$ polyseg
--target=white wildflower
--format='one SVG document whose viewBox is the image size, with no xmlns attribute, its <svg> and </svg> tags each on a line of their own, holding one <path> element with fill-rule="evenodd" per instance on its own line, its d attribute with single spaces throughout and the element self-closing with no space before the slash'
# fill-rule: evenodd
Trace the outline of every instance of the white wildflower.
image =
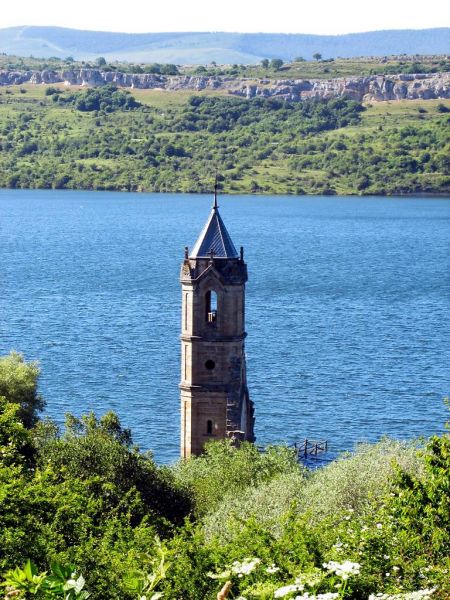
<svg viewBox="0 0 450 600">
<path fill-rule="evenodd" d="M 299 591 L 302 591 L 302 587 L 297 584 L 290 584 L 292 585 L 287 585 L 277 589 L 274 594 L 274 598 L 280 598 L 286 596 L 291 593 Z"/>
<path fill-rule="evenodd" d="M 275 564 L 272 564 L 272 565 L 266 568 L 266 572 L 270 574 L 273 574 L 279 571 L 280 569 L 280 568 L 275 566 Z"/>
<path fill-rule="evenodd" d="M 311 597 L 307 591 L 306 593 L 300 596 L 296 596 L 294 600 L 334 600 L 339 597 L 339 594 L 330 592 L 316 595 L 312 596 Z"/>
<path fill-rule="evenodd" d="M 231 567 L 231 572 L 241 577 L 248 574 L 256 568 L 261 561 L 261 559 L 257 558 L 245 558 L 242 562 L 234 561 Z"/>
<path fill-rule="evenodd" d="M 349 576 L 354 575 L 358 575 L 360 572 L 361 564 L 348 561 L 344 561 L 343 563 L 339 563 L 334 561 L 329 561 L 328 563 L 324 563 L 323 567 L 330 571 L 335 573 L 339 577 L 344 580 L 348 579 Z"/>
<path fill-rule="evenodd" d="M 381 523 L 377 523 L 376 526 L 378 529 L 382 529 L 382 527 L 383 527 Z"/>
</svg>

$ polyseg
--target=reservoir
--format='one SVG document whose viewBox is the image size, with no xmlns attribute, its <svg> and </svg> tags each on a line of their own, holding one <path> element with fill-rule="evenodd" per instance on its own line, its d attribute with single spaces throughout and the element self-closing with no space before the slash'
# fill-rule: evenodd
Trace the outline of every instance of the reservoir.
<svg viewBox="0 0 450 600">
<path fill-rule="evenodd" d="M 375 441 L 384 435 L 405 439 L 442 432 L 447 413 L 442 399 L 449 394 L 450 349 L 449 344 L 449 278 L 450 198 L 384 198 L 280 196 L 220 196 L 220 211 L 236 247 L 243 245 L 249 272 L 246 301 L 248 386 L 255 405 L 257 444 L 305 439 L 328 439 L 332 452 L 351 450 L 358 441 Z M 0 355 L 15 349 L 41 365 L 40 390 L 47 402 L 45 414 L 63 424 L 65 413 L 116 411 L 140 448 L 152 451 L 159 462 L 173 462 L 179 456 L 179 347 L 181 298 L 179 272 L 185 245 L 192 247 L 208 215 L 213 197 L 205 195 L 157 194 L 28 190 L 0 190 Z"/>
</svg>

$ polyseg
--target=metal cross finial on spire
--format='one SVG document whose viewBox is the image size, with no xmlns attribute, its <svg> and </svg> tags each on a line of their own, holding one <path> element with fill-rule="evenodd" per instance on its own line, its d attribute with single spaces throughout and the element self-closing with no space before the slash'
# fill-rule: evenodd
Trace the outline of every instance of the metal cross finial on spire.
<svg viewBox="0 0 450 600">
<path fill-rule="evenodd" d="M 218 177 L 217 172 L 215 176 L 214 193 L 214 204 L 213 206 L 214 210 L 217 210 L 218 206 L 217 199 L 218 179 Z"/>
</svg>

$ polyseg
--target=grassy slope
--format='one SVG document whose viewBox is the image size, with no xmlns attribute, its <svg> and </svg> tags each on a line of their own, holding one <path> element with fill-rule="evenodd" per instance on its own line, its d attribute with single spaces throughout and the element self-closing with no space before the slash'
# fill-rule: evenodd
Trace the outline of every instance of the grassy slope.
<svg viewBox="0 0 450 600">
<path fill-rule="evenodd" d="M 286 63 L 278 71 L 271 68 L 264 68 L 260 65 L 248 65 L 242 64 L 209 66 L 205 74 L 255 78 L 282 79 L 314 78 L 325 79 L 340 77 L 366 76 L 376 74 L 386 74 L 410 72 L 441 72 L 450 70 L 450 58 L 442 56 L 405 56 L 346 58 L 337 58 L 332 61 L 322 60 L 318 61 L 314 60 Z M 87 67 L 97 68 L 95 60 L 86 62 L 68 62 L 55 58 L 43 59 L 5 55 L 0 55 L 0 69 L 17 70 L 53 70 L 76 69 Z M 110 63 L 107 67 L 120 72 L 139 72 L 139 69 L 145 71 L 149 64 L 145 62 L 141 62 L 136 58 L 131 63 L 117 62 Z M 180 74 L 195 75 L 198 67 L 194 64 L 190 66 L 179 66 Z"/>
<path fill-rule="evenodd" d="M 0 155 L 0 187 L 74 187 L 82 189 L 104 189 L 162 191 L 208 191 L 215 166 L 225 175 L 224 191 L 231 193 L 331 193 L 350 194 L 431 192 L 449 193 L 450 188 L 445 159 L 449 149 L 448 114 L 439 112 L 436 106 L 443 104 L 450 108 L 450 101 L 419 101 L 385 102 L 367 106 L 359 124 L 299 138 L 284 130 L 274 136 L 256 133 L 252 125 L 248 130 L 248 136 L 256 136 L 249 149 L 233 145 L 233 132 L 215 134 L 208 131 L 194 132 L 178 132 L 172 128 L 170 118 L 183 108 L 192 94 L 188 92 L 167 92 L 155 90 L 134 90 L 136 99 L 148 106 L 148 112 L 118 112 L 106 115 L 97 115 L 55 105 L 45 94 L 45 86 L 21 86 L 25 93 L 15 86 L 0 90 L 0 140 L 4 148 Z M 162 148 L 171 143 L 188 149 L 188 157 L 165 157 L 157 166 L 137 160 L 132 149 L 146 143 L 148 139 L 156 139 Z M 93 138 L 107 143 L 123 143 L 124 148 L 121 156 L 109 156 L 106 151 L 94 157 L 83 151 Z M 410 167 L 411 160 L 421 164 L 426 153 L 438 158 L 437 167 L 415 170 Z M 20 152 L 20 147 L 28 143 L 39 143 L 45 139 L 45 151 L 36 150 L 29 154 Z M 162 131 L 153 132 L 152 122 L 168 124 Z M 258 157 L 256 150 L 271 149 L 268 157 Z M 18 132 L 17 122 L 29 120 Z M 67 150 L 59 150 L 67 147 L 67 140 L 73 145 Z"/>
</svg>

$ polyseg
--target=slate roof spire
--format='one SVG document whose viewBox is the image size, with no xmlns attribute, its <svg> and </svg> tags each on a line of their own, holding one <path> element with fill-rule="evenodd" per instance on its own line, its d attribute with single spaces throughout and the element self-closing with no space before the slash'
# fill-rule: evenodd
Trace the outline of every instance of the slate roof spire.
<svg viewBox="0 0 450 600">
<path fill-rule="evenodd" d="M 212 253 L 214 258 L 240 258 L 228 232 L 218 210 L 217 193 L 218 184 L 216 175 L 214 190 L 214 203 L 208 219 L 188 258 L 210 258 Z"/>
<path fill-rule="evenodd" d="M 217 198 L 218 182 L 217 173 L 215 178 L 214 193 L 214 202 L 213 209 L 217 210 L 218 208 Z"/>
</svg>

